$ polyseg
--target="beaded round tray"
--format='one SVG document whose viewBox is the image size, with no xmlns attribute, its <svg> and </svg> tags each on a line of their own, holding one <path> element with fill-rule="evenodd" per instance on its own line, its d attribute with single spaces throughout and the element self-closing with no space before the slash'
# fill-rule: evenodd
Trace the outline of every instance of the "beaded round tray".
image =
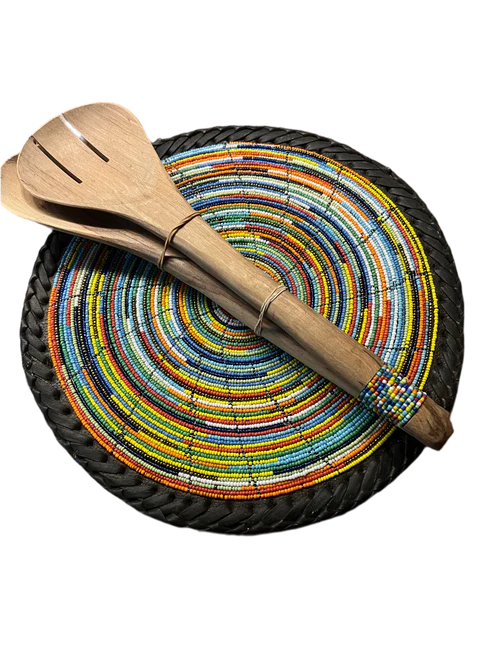
<svg viewBox="0 0 493 657">
<path fill-rule="evenodd" d="M 171 523 L 222 532 L 255 533 L 291 528 L 337 515 L 359 504 L 392 480 L 422 452 L 420 444 L 367 409 L 357 401 L 251 331 L 201 294 L 135 256 L 85 240 L 53 233 L 39 255 L 26 298 L 21 332 L 24 366 L 33 392 L 61 444 L 105 487 L 143 512 Z M 367 346 L 450 411 L 455 397 L 463 352 L 461 291 L 452 256 L 436 222 L 418 196 L 391 171 L 343 145 L 310 134 L 270 128 L 230 127 L 196 132 L 156 142 L 155 147 L 168 173 L 192 206 L 236 249 L 331 321 Z"/>
</svg>

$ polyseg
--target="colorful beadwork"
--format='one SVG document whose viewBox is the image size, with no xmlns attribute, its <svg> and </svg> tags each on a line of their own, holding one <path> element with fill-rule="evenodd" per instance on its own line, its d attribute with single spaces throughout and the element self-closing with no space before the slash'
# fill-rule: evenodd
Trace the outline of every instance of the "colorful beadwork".
<svg viewBox="0 0 493 657">
<path fill-rule="evenodd" d="M 417 411 L 426 398 L 426 392 L 415 388 L 393 368 L 383 365 L 359 395 L 359 401 L 372 408 L 375 413 L 384 416 L 397 426 L 403 427 Z"/>
<path fill-rule="evenodd" d="M 247 499 L 277 495 L 312 485 L 344 472 L 366 458 L 388 438 L 395 428 L 357 401 L 251 331 L 206 298 L 150 264 L 131 255 L 84 240 L 74 239 L 66 250 L 54 281 L 48 316 L 50 351 L 59 380 L 83 426 L 114 456 L 143 475 L 174 488 L 216 498 Z M 405 217 L 375 185 L 337 162 L 305 150 L 255 143 L 222 143 L 174 155 L 162 163 L 194 209 L 244 255 L 318 311 L 369 348 L 408 379 L 410 385 L 421 389 L 429 373 L 437 330 L 437 304 L 431 273 L 422 245 Z"/>
</svg>

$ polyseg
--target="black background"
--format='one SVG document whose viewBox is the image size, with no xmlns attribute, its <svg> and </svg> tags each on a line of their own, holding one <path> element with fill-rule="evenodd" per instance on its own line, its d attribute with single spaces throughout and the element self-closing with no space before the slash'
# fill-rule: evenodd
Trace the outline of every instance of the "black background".
<svg viewBox="0 0 493 657">
<path fill-rule="evenodd" d="M 365 121 L 365 117 L 348 115 L 346 110 L 328 110 L 326 118 L 297 120 L 298 127 L 336 134 L 354 145 L 366 144 L 371 154 L 378 153 L 404 174 L 440 215 L 463 272 L 468 306 L 468 368 L 487 368 L 487 307 L 491 300 L 484 283 L 489 279 L 489 210 L 484 185 L 473 175 L 472 156 L 474 136 L 450 132 L 450 121 L 444 121 L 440 111 L 427 106 L 413 110 L 412 117 Z M 375 500 L 337 518 L 317 525 L 264 536 L 222 538 L 234 542 L 421 543 L 483 543 L 487 541 L 487 441 L 456 441 L 443 455 L 422 455 L 391 488 L 377 495 Z M 9 426 L 8 463 L 15 482 L 8 494 L 19 497 L 26 496 L 26 505 L 22 505 L 32 525 L 55 531 L 77 530 L 89 533 L 121 527 L 143 531 L 159 528 L 170 540 L 191 534 L 163 527 L 131 512 L 94 486 L 56 446 L 33 407 L 22 377 L 17 376 L 12 391 L 3 393 L 8 402 L 4 417 Z M 40 237 L 30 226 L 10 225 L 4 229 L 8 287 L 12 274 L 19 302 Z M 459 432 L 487 432 L 487 377 L 467 376 L 463 383 L 457 421 Z M 15 136 L 26 134 L 33 118 L 43 119 L 55 109 L 53 100 L 30 100 L 20 100 L 3 123 L 0 137 L 0 152 L 13 152 L 16 148 Z M 145 124 L 156 136 L 214 122 L 188 119 L 165 119 L 162 102 L 140 95 L 128 98 L 130 103 L 137 102 L 137 111 L 145 111 Z M 56 102 L 69 104 L 73 97 L 56 95 Z M 293 121 L 271 120 L 277 124 L 293 125 Z"/>
</svg>

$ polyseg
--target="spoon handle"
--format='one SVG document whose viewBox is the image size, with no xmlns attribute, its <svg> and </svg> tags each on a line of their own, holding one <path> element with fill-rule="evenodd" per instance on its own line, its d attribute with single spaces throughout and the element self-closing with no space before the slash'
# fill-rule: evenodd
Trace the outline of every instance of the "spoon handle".
<svg viewBox="0 0 493 657">
<path fill-rule="evenodd" d="M 400 375 L 386 366 L 383 360 L 287 291 L 275 297 L 279 290 L 279 284 L 239 253 L 198 215 L 185 223 L 174 236 L 173 245 L 203 270 L 222 283 L 254 309 L 260 312 L 266 301 L 272 299 L 265 311 L 265 316 L 271 320 L 303 348 L 304 352 L 311 355 L 323 370 L 325 377 L 427 445 L 440 450 L 453 431 L 448 412 L 420 391 L 415 389 Z M 153 219 L 139 217 L 149 226 L 165 241 L 170 233 L 168 215 L 162 225 L 155 221 L 156 213 Z M 189 205 L 180 222 L 194 213 Z"/>
</svg>

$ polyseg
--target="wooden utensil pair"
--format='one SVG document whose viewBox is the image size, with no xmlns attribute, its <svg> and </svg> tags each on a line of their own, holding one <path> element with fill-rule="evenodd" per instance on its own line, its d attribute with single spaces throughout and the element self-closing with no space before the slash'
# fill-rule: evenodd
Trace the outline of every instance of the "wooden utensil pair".
<svg viewBox="0 0 493 657">
<path fill-rule="evenodd" d="M 199 216 L 181 195 L 167 174 L 137 119 L 125 109 L 112 104 L 95 104 L 75 109 L 47 123 L 24 146 L 17 163 L 18 182 L 11 173 L 16 164 L 11 160 L 8 164 L 10 194 L 2 194 L 2 202 L 14 212 L 56 228 L 115 245 L 147 258 L 211 298 L 252 329 L 261 327 L 262 335 L 352 395 L 357 397 L 384 364 L 382 360 L 291 294 L 238 253 Z M 452 433 L 449 414 L 427 397 L 419 409 L 404 426 L 404 430 L 429 446 L 439 449 Z M 80 208 L 110 213 L 105 215 L 81 212 Z M 182 257 L 168 247 L 171 240 Z"/>
</svg>

